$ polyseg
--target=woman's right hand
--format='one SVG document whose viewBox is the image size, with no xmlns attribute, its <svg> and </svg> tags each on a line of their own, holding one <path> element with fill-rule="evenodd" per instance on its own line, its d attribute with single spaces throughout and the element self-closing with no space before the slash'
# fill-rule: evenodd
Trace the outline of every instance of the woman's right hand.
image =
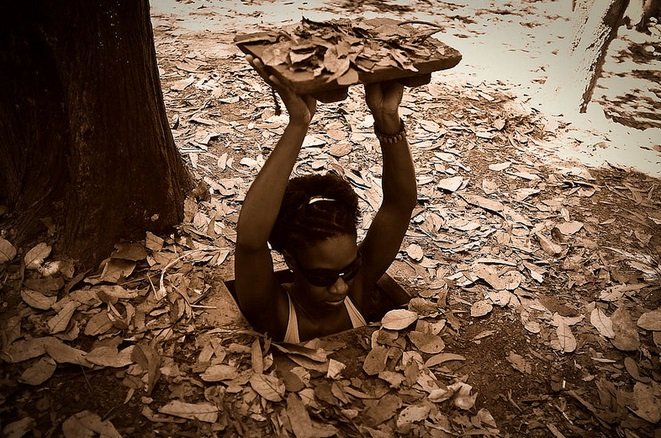
<svg viewBox="0 0 661 438">
<path fill-rule="evenodd" d="M 316 110 L 316 99 L 310 95 L 301 95 L 296 93 L 292 87 L 267 72 L 266 67 L 259 58 L 256 58 L 251 55 L 247 55 L 246 59 L 251 65 L 268 84 L 275 89 L 280 96 L 287 109 L 291 123 L 309 125 L 313 117 Z"/>
</svg>

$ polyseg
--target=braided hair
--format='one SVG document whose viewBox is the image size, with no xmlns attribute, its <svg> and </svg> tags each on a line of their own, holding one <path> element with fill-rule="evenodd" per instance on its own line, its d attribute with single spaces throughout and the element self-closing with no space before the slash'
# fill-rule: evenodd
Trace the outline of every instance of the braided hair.
<svg viewBox="0 0 661 438">
<path fill-rule="evenodd" d="M 324 175 L 314 174 L 293 178 L 288 183 L 277 218 L 269 238 L 269 242 L 272 248 L 282 253 L 285 249 L 292 248 L 308 247 L 329 238 L 344 234 L 357 235 L 358 210 L 358 198 L 351 186 L 346 180 L 336 174 L 328 173 Z"/>
</svg>

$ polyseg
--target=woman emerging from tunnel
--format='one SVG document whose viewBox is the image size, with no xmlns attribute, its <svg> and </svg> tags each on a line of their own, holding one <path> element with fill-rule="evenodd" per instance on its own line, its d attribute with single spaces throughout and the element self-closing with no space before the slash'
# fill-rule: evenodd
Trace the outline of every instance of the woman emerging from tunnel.
<svg viewBox="0 0 661 438">
<path fill-rule="evenodd" d="M 259 59 L 248 56 L 248 60 L 266 82 L 278 92 L 288 111 L 289 123 L 246 195 L 238 220 L 235 265 L 235 288 L 240 309 L 254 327 L 267 333 L 276 340 L 298 342 L 365 325 L 364 313 L 378 281 L 395 258 L 407 229 L 417 196 L 415 174 L 404 126 L 399 114 L 399 107 L 403 94 L 403 86 L 397 82 L 384 82 L 365 85 L 366 102 L 373 116 L 375 133 L 380 142 L 383 159 L 383 201 L 362 243 L 357 243 L 358 198 L 347 181 L 334 174 L 303 176 L 289 180 L 316 108 L 316 101 L 312 96 L 296 94 L 293 89 L 268 74 Z M 280 284 L 275 275 L 269 245 L 280 252 L 293 273 L 294 283 Z"/>
</svg>

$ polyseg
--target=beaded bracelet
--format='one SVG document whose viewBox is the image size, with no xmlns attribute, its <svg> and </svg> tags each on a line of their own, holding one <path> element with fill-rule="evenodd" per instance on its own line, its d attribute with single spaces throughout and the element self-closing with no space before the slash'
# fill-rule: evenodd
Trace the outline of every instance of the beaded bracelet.
<svg viewBox="0 0 661 438">
<path fill-rule="evenodd" d="M 374 131 L 377 138 L 381 144 L 394 144 L 398 143 L 402 141 L 406 138 L 406 128 L 404 122 L 400 117 L 400 129 L 398 133 L 392 135 L 388 135 L 378 131 L 376 126 Z"/>
</svg>

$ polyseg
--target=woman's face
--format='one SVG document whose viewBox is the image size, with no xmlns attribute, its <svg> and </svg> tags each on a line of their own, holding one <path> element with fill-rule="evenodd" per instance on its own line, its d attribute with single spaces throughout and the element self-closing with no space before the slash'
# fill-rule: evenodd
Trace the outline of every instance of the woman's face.
<svg viewBox="0 0 661 438">
<path fill-rule="evenodd" d="M 298 249 L 293 265 L 297 287 L 299 293 L 297 298 L 309 306 L 325 308 L 330 308 L 341 306 L 349 291 L 349 287 L 360 266 L 360 260 L 355 236 L 348 234 L 343 234 L 319 242 L 309 247 Z"/>
</svg>

